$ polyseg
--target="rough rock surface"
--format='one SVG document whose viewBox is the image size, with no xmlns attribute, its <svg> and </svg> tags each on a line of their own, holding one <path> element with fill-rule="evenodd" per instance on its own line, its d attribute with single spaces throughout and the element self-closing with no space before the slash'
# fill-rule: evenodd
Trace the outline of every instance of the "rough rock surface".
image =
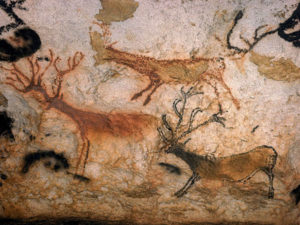
<svg viewBox="0 0 300 225">
<path fill-rule="evenodd" d="M 121 221 L 125 223 L 144 224 L 300 224 L 300 179 L 300 20 L 300 5 L 298 0 L 237 1 L 173 0 L 79 0 L 61 1 L 5 0 L 0 3 L 0 218 L 30 220 L 74 218 L 91 221 Z M 188 181 L 187 188 L 179 191 Z"/>
</svg>

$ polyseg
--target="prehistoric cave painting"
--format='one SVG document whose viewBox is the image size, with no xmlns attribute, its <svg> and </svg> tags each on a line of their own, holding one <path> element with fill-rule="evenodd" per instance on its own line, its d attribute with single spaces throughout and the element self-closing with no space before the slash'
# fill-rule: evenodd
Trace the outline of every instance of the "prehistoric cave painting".
<svg viewBox="0 0 300 225">
<path fill-rule="evenodd" d="M 152 57 L 147 57 L 142 55 L 134 54 L 127 52 L 121 51 L 113 47 L 113 43 L 109 43 L 109 40 L 111 33 L 108 25 L 103 22 L 101 23 L 95 22 L 101 29 L 103 33 L 92 32 L 90 34 L 92 48 L 98 53 L 94 56 L 96 62 L 95 65 L 103 64 L 107 62 L 112 62 L 129 67 L 142 75 L 148 77 L 150 82 L 144 89 L 132 96 L 131 100 L 135 100 L 141 97 L 144 93 L 149 92 L 142 105 L 146 105 L 151 101 L 151 97 L 162 84 L 171 84 L 184 83 L 189 84 L 191 83 L 200 85 L 205 83 L 212 87 L 218 99 L 220 94 L 217 85 L 220 84 L 230 96 L 230 97 L 238 110 L 240 107 L 239 101 L 234 97 L 230 89 L 223 79 L 225 68 L 224 58 L 220 57 L 209 58 L 199 57 L 195 57 L 188 59 L 158 60 Z"/>
<path fill-rule="evenodd" d="M 44 166 L 48 168 L 50 168 L 56 172 L 63 168 L 66 169 L 70 168 L 69 167 L 69 164 L 67 159 L 64 157 L 63 153 L 59 154 L 57 154 L 52 150 L 39 150 L 39 151 L 32 153 L 28 153 L 24 158 L 24 165 L 22 169 L 22 173 L 27 173 L 32 165 L 41 160 L 45 160 Z M 52 159 L 55 161 L 54 162 L 50 160 Z"/>
<path fill-rule="evenodd" d="M 3 179 L 3 181 L 7 179 L 7 175 L 2 173 L 0 173 L 0 177 L 2 181 Z M 1 181 L 0 182 L 0 187 L 3 185 Z"/>
<path fill-rule="evenodd" d="M 226 43 L 227 41 L 227 48 L 231 50 L 233 50 L 233 54 L 241 54 L 239 53 L 245 54 L 251 51 L 261 40 L 269 35 L 276 33 L 282 38 L 287 41 L 292 42 L 295 47 L 300 47 L 300 30 L 296 31 L 291 31 L 291 29 L 300 27 L 298 25 L 300 22 L 300 2 L 297 7 L 293 13 L 290 18 L 289 18 L 284 22 L 279 24 L 279 26 L 275 29 L 271 29 L 273 30 L 268 29 L 264 32 L 260 31 L 267 27 L 267 25 L 262 25 L 255 29 L 255 31 L 252 42 L 248 40 L 246 40 L 241 34 L 240 36 L 241 40 L 249 47 L 247 48 L 240 48 L 236 46 L 234 46 L 231 42 L 231 36 L 234 31 L 234 29 L 238 23 L 238 21 L 242 19 L 244 14 L 242 9 L 239 11 L 236 16 L 233 22 L 233 24 L 231 28 L 227 34 Z"/>
<path fill-rule="evenodd" d="M 292 190 L 290 194 L 291 194 L 292 197 L 294 197 L 296 206 L 299 202 L 300 200 L 300 185 L 298 186 L 294 189 Z"/>
<path fill-rule="evenodd" d="M 181 175 L 181 169 L 178 167 L 174 165 L 167 163 L 160 162 L 159 164 L 160 166 L 165 168 L 165 169 L 171 173 L 178 174 L 176 175 Z"/>
<path fill-rule="evenodd" d="M 256 65 L 257 65 L 259 73 L 264 76 L 270 79 L 281 81 L 285 81 L 290 82 L 300 79 L 300 68 L 295 65 L 290 59 L 287 59 L 281 58 L 277 60 L 273 59 L 276 57 L 270 57 L 258 54 L 253 51 L 252 50 L 250 58 L 250 61 Z"/>
<path fill-rule="evenodd" d="M 12 129 L 14 120 L 7 115 L 6 111 L 2 111 L 4 112 L 0 112 L 0 136 L 3 136 L 9 138 L 10 140 L 14 140 L 14 136 L 12 132 Z"/>
<path fill-rule="evenodd" d="M 285 22 L 280 24 L 278 30 L 278 35 L 285 40 L 289 42 L 292 42 L 294 46 L 299 48 L 300 46 L 300 27 L 299 29 L 300 21 L 300 3 L 299 3 L 296 9 L 293 13 L 290 18 L 288 18 Z M 298 29 L 297 31 L 290 31 L 295 28 L 299 28 Z"/>
<path fill-rule="evenodd" d="M 98 11 L 100 12 L 95 17 L 97 20 L 101 21 L 105 24 L 111 24 L 111 22 L 118 22 L 126 20 L 134 16 L 133 15 L 133 14 L 136 10 L 139 4 L 139 3 L 133 0 L 100 0 L 102 7 L 102 9 Z"/>
<path fill-rule="evenodd" d="M 14 12 L 14 9 L 17 8 L 21 10 L 25 10 L 27 9 L 22 7 L 23 3 L 27 0 L 0 0 L 0 9 L 7 14 L 8 17 L 14 21 L 6 25 L 0 27 L 0 35 L 12 31 L 13 33 L 8 38 L 0 39 L 0 61 L 6 61 L 13 62 L 18 60 L 21 58 L 29 56 L 35 53 L 41 46 L 41 41 L 39 35 L 35 31 L 30 28 L 26 26 L 25 22 Z"/>
<path fill-rule="evenodd" d="M 147 87 L 132 96 L 131 101 L 139 98 L 147 91 L 151 92 L 147 96 L 143 104 L 146 105 L 151 101 L 151 97 L 160 86 L 164 84 L 189 83 L 197 83 L 199 84 L 204 82 L 210 85 L 214 90 L 217 96 L 219 97 L 219 92 L 217 87 L 217 83 L 221 84 L 230 96 L 237 109 L 241 108 L 240 107 L 239 101 L 233 96 L 230 89 L 225 82 L 223 78 L 225 67 L 224 59 L 219 57 L 215 58 L 206 58 L 196 57 L 192 59 L 187 59 L 183 60 L 179 59 L 169 60 L 158 60 L 154 58 L 130 53 L 118 50 L 107 44 L 102 34 L 95 32 L 90 33 L 92 47 L 97 53 L 94 57 L 96 61 L 96 65 L 111 61 L 128 67 L 140 73 L 140 74 L 149 78 L 150 82 Z M 103 34 L 110 34 L 106 30 Z M 101 27 L 104 27 L 102 23 Z"/>
<path fill-rule="evenodd" d="M 56 153 L 52 150 L 38 150 L 37 152 L 29 153 L 24 157 L 24 163 L 23 167 L 21 171 L 23 174 L 28 173 L 30 168 L 35 164 L 40 161 L 44 161 L 43 162 L 44 167 L 48 168 L 54 171 L 55 172 L 57 172 L 61 170 L 67 170 L 69 167 L 69 163 L 67 159 L 64 155 L 63 153 L 58 154 Z M 72 178 L 82 181 L 88 182 L 90 179 L 81 175 L 71 173 L 68 171 L 66 171 L 66 174 L 71 175 L 74 177 Z"/>
<path fill-rule="evenodd" d="M 219 104 L 219 111 L 211 116 L 206 120 L 196 125 L 194 123 L 196 115 L 205 111 L 198 107 L 193 109 L 188 120 L 187 125 L 183 125 L 183 119 L 187 109 L 185 109 L 187 101 L 191 96 L 199 94 L 194 92 L 192 87 L 187 91 L 181 90 L 181 97 L 177 99 L 173 102 L 173 109 L 179 121 L 174 125 L 167 121 L 167 115 L 162 115 L 162 126 L 157 129 L 164 144 L 162 148 L 167 153 L 171 153 L 178 157 L 187 163 L 192 171 L 192 175 L 184 186 L 180 190 L 175 193 L 175 196 L 182 197 L 195 182 L 201 178 L 211 179 L 212 180 L 223 179 L 233 181 L 244 182 L 251 178 L 259 171 L 263 171 L 268 176 L 269 182 L 269 187 L 268 198 L 274 198 L 273 178 L 274 179 L 273 169 L 276 165 L 277 153 L 273 147 L 262 145 L 264 146 L 259 146 L 247 152 L 230 156 L 217 158 L 209 156 L 202 156 L 186 150 L 186 145 L 190 138 L 180 142 L 183 139 L 194 131 L 213 122 L 219 123 L 225 127 L 225 118 L 221 117 L 222 113 L 222 109 Z"/>
<path fill-rule="evenodd" d="M 265 31 L 267 32 L 261 33 L 259 32 L 267 26 L 268 25 L 259 26 L 259 27 L 255 29 L 255 33 L 254 34 L 252 43 L 248 40 L 247 40 L 242 36 L 240 35 L 241 40 L 244 41 L 248 48 L 240 48 L 236 46 L 235 46 L 231 43 L 231 39 L 232 33 L 233 33 L 235 28 L 238 23 L 238 21 L 242 19 L 244 15 L 244 11 L 240 10 L 234 19 L 233 24 L 231 28 L 227 34 L 226 39 L 227 48 L 232 51 L 231 55 L 239 55 L 239 57 L 243 56 L 247 53 L 251 51 L 262 39 L 269 35 L 276 33 L 278 30 L 279 29 L 269 30 Z"/>
<path fill-rule="evenodd" d="M 280 58 L 279 60 L 275 60 L 274 57 L 270 57 L 258 54 L 253 51 L 253 48 L 264 38 L 277 32 L 279 36 L 290 42 L 292 42 L 295 47 L 300 47 L 300 31 L 291 32 L 290 29 L 298 27 L 300 15 L 300 2 L 297 7 L 292 16 L 283 23 L 279 24 L 279 27 L 271 30 L 267 30 L 264 32 L 260 32 L 267 27 L 267 25 L 259 26 L 255 31 L 252 41 L 246 39 L 240 35 L 241 40 L 249 47 L 245 48 L 241 48 L 234 46 L 231 42 L 231 36 L 239 20 L 241 20 L 243 16 L 243 11 L 239 11 L 237 15 L 234 20 L 233 24 L 229 32 L 228 32 L 226 41 L 227 43 L 227 48 L 232 51 L 231 55 L 235 55 L 238 54 L 240 58 L 246 54 L 251 51 L 250 61 L 258 66 L 258 70 L 261 74 L 270 79 L 281 81 L 285 81 L 290 82 L 294 81 L 300 78 L 300 68 L 298 67 L 289 59 Z"/>
<path fill-rule="evenodd" d="M 158 119 L 150 115 L 140 113 L 122 112 L 114 112 L 110 113 L 104 112 L 90 112 L 74 107 L 63 97 L 62 88 L 63 79 L 69 74 L 76 70 L 84 58 L 83 52 L 76 52 L 73 57 L 69 57 L 66 63 L 66 68 L 62 70 L 63 66 L 60 63 L 60 57 L 55 57 L 53 51 L 49 49 L 49 55 L 41 58 L 47 59 L 43 67 L 40 58 L 42 57 L 33 56 L 22 59 L 22 65 L 13 61 L 8 67 L 1 66 L 1 68 L 10 74 L 7 78 L 6 84 L 12 87 L 23 94 L 30 93 L 45 107 L 45 110 L 54 109 L 68 116 L 77 126 L 80 137 L 81 143 L 78 147 L 78 161 L 76 165 L 76 175 L 83 175 L 88 158 L 91 140 L 97 141 L 101 143 L 109 135 L 113 137 L 130 138 L 136 141 L 144 138 L 144 130 L 152 128 Z M 45 85 L 44 76 L 48 71 L 55 72 L 55 78 L 50 87 Z M 26 63 L 27 67 L 23 65 Z"/>
</svg>

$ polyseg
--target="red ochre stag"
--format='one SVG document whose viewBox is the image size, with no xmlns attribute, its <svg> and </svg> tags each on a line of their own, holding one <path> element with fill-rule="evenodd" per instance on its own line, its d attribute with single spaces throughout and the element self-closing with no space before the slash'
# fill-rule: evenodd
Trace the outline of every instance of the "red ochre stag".
<svg viewBox="0 0 300 225">
<path fill-rule="evenodd" d="M 160 86 L 164 84 L 192 84 L 196 85 L 205 83 L 212 87 L 218 99 L 220 94 L 218 87 L 218 83 L 222 86 L 230 97 L 237 109 L 241 108 L 239 102 L 233 95 L 231 90 L 225 82 L 223 77 L 226 66 L 223 58 L 221 57 L 206 58 L 202 57 L 195 57 L 191 59 L 183 59 L 159 60 L 154 58 L 122 51 L 114 48 L 108 41 L 110 35 L 109 26 L 95 22 L 101 28 L 102 32 L 101 34 L 95 31 L 90 33 L 92 47 L 97 53 L 94 57 L 96 61 L 96 65 L 105 63 L 106 62 L 114 62 L 118 64 L 126 66 L 130 68 L 144 76 L 148 77 L 150 82 L 147 87 L 132 96 L 131 101 L 139 98 L 146 92 L 150 91 L 142 105 L 146 105 L 151 101 L 151 97 Z"/>
<path fill-rule="evenodd" d="M 29 67 L 30 74 L 24 74 L 27 68 L 23 68 L 15 62 L 6 67 L 2 66 L 0 68 L 9 72 L 6 83 L 21 93 L 34 93 L 33 95 L 39 100 L 46 109 L 54 109 L 68 116 L 77 126 L 81 140 L 81 147 L 78 145 L 78 150 L 79 154 L 76 166 L 76 174 L 83 175 L 86 163 L 88 158 L 90 145 L 91 140 L 95 140 L 100 141 L 108 135 L 112 137 L 131 138 L 138 140 L 142 139 L 146 129 L 151 127 L 156 120 L 155 117 L 146 114 L 123 112 L 110 113 L 104 112 L 91 112 L 76 108 L 70 104 L 63 98 L 62 89 L 62 83 L 65 76 L 72 73 L 80 64 L 84 60 L 84 55 L 80 52 L 76 52 L 73 57 L 69 57 L 67 61 L 67 69 L 61 69 L 62 66 L 58 64 L 61 60 L 60 57 L 55 57 L 53 51 L 49 49 L 49 56 L 44 58 L 47 62 L 46 66 L 41 66 L 39 57 L 33 56 L 24 59 Z M 51 87 L 47 87 L 43 79 L 46 72 L 49 71 L 50 67 L 54 68 L 56 75 L 53 83 Z"/>
</svg>

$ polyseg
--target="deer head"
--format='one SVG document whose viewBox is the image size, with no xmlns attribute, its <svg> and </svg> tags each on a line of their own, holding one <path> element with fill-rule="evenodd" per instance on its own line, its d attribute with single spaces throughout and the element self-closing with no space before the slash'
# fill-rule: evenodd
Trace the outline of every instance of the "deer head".
<svg viewBox="0 0 300 225">
<path fill-rule="evenodd" d="M 186 112 L 186 105 L 188 100 L 193 96 L 197 95 L 204 94 L 203 92 L 196 92 L 193 87 L 189 88 L 186 92 L 182 87 L 180 91 L 181 97 L 174 100 L 173 105 L 173 109 L 178 119 L 176 125 L 173 125 L 168 122 L 166 113 L 162 115 L 162 126 L 157 129 L 161 138 L 164 143 L 163 147 L 160 149 L 167 153 L 173 153 L 180 149 L 184 149 L 185 145 L 192 139 L 188 138 L 183 141 L 182 140 L 188 135 L 199 128 L 214 122 L 220 123 L 224 128 L 225 126 L 224 122 L 226 119 L 220 116 L 223 113 L 221 105 L 219 103 L 219 111 L 210 116 L 207 120 L 196 125 L 194 125 L 195 118 L 198 114 L 204 111 L 199 107 L 194 108 L 191 112 L 188 120 L 186 124 L 184 124 L 184 116 Z"/>
</svg>

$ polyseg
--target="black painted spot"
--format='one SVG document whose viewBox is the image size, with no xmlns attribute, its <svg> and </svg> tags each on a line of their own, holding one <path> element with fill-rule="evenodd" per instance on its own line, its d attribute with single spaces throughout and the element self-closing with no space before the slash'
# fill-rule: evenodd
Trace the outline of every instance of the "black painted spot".
<svg viewBox="0 0 300 225">
<path fill-rule="evenodd" d="M 1 174 L 1 178 L 2 180 L 6 180 L 7 179 L 7 175 L 3 174 Z"/>
<path fill-rule="evenodd" d="M 12 140 L 14 140 L 14 136 L 12 132 L 12 127 L 14 120 L 8 116 L 6 112 L 4 111 L 2 112 L 0 112 L 0 136 L 4 136 L 10 138 Z"/>
<path fill-rule="evenodd" d="M 300 184 L 298 187 L 291 191 L 293 192 L 289 193 L 295 198 L 295 204 L 297 205 L 299 203 L 300 199 Z"/>
</svg>

